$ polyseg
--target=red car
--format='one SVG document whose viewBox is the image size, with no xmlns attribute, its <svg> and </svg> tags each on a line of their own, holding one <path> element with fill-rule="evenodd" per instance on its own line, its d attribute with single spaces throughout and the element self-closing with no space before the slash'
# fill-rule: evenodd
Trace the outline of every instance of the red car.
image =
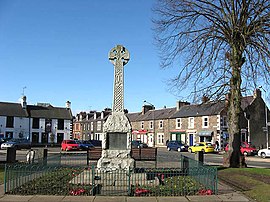
<svg viewBox="0 0 270 202">
<path fill-rule="evenodd" d="M 63 150 L 67 151 L 74 150 L 79 150 L 79 145 L 76 141 L 72 140 L 63 140 L 61 144 L 61 148 L 62 152 Z"/>
<path fill-rule="evenodd" d="M 247 143 L 248 142 L 242 142 L 240 148 L 240 150 L 242 154 L 247 156 L 248 155 L 256 155 L 257 153 L 257 151 L 256 147 L 252 145 Z M 229 147 L 229 144 L 227 144 L 225 148 L 225 151 L 228 151 Z"/>
</svg>

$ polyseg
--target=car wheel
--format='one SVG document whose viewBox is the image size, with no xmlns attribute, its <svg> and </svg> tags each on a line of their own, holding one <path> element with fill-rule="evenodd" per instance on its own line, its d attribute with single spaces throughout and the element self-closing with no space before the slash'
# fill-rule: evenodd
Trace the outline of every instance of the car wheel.
<svg viewBox="0 0 270 202">
<path fill-rule="evenodd" d="M 266 155 L 263 151 L 261 154 L 261 158 L 266 158 Z"/>
<path fill-rule="evenodd" d="M 66 148 L 65 151 L 68 151 L 68 148 Z"/>
<path fill-rule="evenodd" d="M 181 152 L 181 148 L 178 148 L 177 151 L 180 152 Z"/>
<path fill-rule="evenodd" d="M 249 154 L 246 152 L 244 152 L 243 155 L 246 156 Z"/>
<path fill-rule="evenodd" d="M 192 149 L 188 149 L 188 152 L 192 153 Z"/>
<path fill-rule="evenodd" d="M 169 152 L 171 150 L 168 146 L 167 149 Z"/>
</svg>

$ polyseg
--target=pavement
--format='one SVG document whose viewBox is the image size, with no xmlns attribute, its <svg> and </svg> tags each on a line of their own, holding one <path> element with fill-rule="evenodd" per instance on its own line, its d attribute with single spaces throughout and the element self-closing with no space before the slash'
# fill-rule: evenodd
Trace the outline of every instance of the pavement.
<svg viewBox="0 0 270 202">
<path fill-rule="evenodd" d="M 169 197 L 138 197 L 118 196 L 112 197 L 114 196 L 64 196 L 42 195 L 29 195 L 25 196 L 17 195 L 10 195 L 4 194 L 4 184 L 0 185 L 0 202 L 27 202 L 25 201 L 34 202 L 52 202 L 56 201 L 65 202 L 106 202 L 146 202 L 144 201 L 151 202 L 190 202 L 188 201 L 194 202 L 198 201 L 203 202 L 242 202 L 255 201 L 250 199 L 245 196 L 240 192 L 235 190 L 229 186 L 219 181 L 218 186 L 218 195 L 201 195 L 191 196 Z"/>
</svg>

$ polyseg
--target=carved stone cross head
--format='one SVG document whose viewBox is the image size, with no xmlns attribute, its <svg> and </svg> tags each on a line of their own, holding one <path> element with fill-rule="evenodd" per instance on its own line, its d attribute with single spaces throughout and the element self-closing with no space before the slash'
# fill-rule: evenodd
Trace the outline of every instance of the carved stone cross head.
<svg viewBox="0 0 270 202">
<path fill-rule="evenodd" d="M 115 66 L 123 66 L 127 64 L 130 58 L 130 56 L 129 52 L 126 48 L 121 45 L 117 45 L 117 46 L 111 49 L 109 53 L 109 59 L 111 63 Z"/>
</svg>

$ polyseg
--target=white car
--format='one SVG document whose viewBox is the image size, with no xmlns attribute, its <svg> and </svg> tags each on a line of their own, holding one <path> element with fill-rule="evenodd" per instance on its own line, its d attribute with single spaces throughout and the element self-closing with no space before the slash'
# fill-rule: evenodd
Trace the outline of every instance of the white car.
<svg viewBox="0 0 270 202">
<path fill-rule="evenodd" d="M 267 149 L 268 148 L 264 149 L 260 149 L 258 152 L 258 156 L 263 157 L 261 158 L 270 157 L 270 147 Z"/>
</svg>

